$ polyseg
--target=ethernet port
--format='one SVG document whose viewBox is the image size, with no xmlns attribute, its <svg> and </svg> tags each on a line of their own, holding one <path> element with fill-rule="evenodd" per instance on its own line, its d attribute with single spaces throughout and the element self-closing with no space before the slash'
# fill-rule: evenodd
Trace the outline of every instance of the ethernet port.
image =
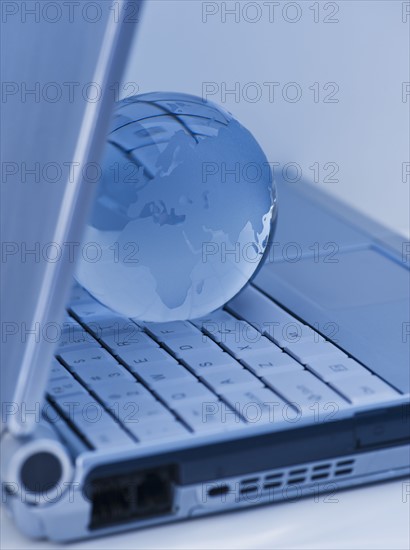
<svg viewBox="0 0 410 550">
<path fill-rule="evenodd" d="M 170 470 L 166 468 L 161 469 L 110 476 L 96 478 L 90 481 L 88 493 L 88 497 L 92 504 L 92 511 L 90 528 L 94 529 L 145 518 L 163 515 L 172 512 L 173 502 L 173 483 Z"/>
<path fill-rule="evenodd" d="M 154 510 L 158 513 L 164 513 L 169 511 L 172 503 L 171 486 L 163 477 L 157 473 L 148 473 L 141 483 L 136 486 L 136 495 L 137 505 L 141 513 L 145 512 L 149 513 Z"/>
</svg>

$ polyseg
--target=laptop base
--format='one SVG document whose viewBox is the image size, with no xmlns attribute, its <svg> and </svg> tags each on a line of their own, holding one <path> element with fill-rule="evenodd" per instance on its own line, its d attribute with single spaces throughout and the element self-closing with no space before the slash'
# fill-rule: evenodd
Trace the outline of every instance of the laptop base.
<svg viewBox="0 0 410 550">
<path fill-rule="evenodd" d="M 3 499 L 13 515 L 16 525 L 23 533 L 32 538 L 46 538 L 56 542 L 64 542 L 117 533 L 126 530 L 147 527 L 194 517 L 214 514 L 252 506 L 282 502 L 291 502 L 303 497 L 317 500 L 321 494 L 330 501 L 337 491 L 351 487 L 407 476 L 410 472 L 408 461 L 410 445 L 402 445 L 387 449 L 370 451 L 345 457 L 314 462 L 301 462 L 290 467 L 256 472 L 250 469 L 246 475 L 220 478 L 211 482 L 205 482 L 183 485 L 173 481 L 172 466 L 133 472 L 124 474 L 122 465 L 111 464 L 111 474 L 101 477 L 92 484 L 84 486 L 75 482 L 54 504 L 51 490 L 47 498 L 49 502 L 42 506 L 27 505 L 23 499 L 5 495 Z M 130 491 L 135 490 L 136 499 L 129 498 Z M 136 505 L 139 493 L 140 508 Z M 83 493 L 88 494 L 89 500 Z M 121 483 L 127 479 L 128 483 Z"/>
</svg>

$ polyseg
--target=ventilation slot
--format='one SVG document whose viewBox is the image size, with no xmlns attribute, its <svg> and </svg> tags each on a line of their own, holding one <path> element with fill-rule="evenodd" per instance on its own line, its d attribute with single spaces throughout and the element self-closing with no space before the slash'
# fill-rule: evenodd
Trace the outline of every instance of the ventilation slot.
<svg viewBox="0 0 410 550">
<path fill-rule="evenodd" d="M 265 481 L 281 479 L 279 478 L 283 477 L 283 472 L 279 472 L 281 473 L 269 474 L 271 475 L 266 475 L 264 479 L 265 479 Z"/>
<path fill-rule="evenodd" d="M 313 481 L 315 481 L 325 479 L 329 477 L 329 473 L 328 472 L 324 472 L 322 473 L 312 474 L 311 479 Z"/>
<path fill-rule="evenodd" d="M 289 473 L 289 476 L 304 474 L 307 472 L 307 468 L 304 468 L 302 469 L 291 470 Z"/>
<path fill-rule="evenodd" d="M 281 487 L 282 485 L 282 483 L 280 482 L 268 482 L 263 485 L 263 489 L 265 490 L 269 490 Z"/>
<path fill-rule="evenodd" d="M 353 473 L 354 463 L 353 459 L 343 460 L 317 464 L 307 467 L 303 467 L 267 473 L 265 476 L 248 478 L 239 481 L 239 494 L 245 498 L 254 494 L 258 493 L 287 488 L 296 485 L 303 485 L 330 480 L 351 474 Z"/>
<path fill-rule="evenodd" d="M 351 460 L 338 461 L 336 464 L 337 467 L 348 466 L 352 466 L 354 464 L 354 460 L 353 459 Z"/>
<path fill-rule="evenodd" d="M 256 485 L 250 485 L 246 486 L 246 485 L 240 488 L 240 495 L 247 495 L 256 494 L 258 491 L 259 487 Z"/>
<path fill-rule="evenodd" d="M 258 483 L 260 479 L 259 477 L 254 477 L 256 478 L 250 478 L 242 480 L 242 484 L 254 484 Z"/>
<path fill-rule="evenodd" d="M 313 471 L 329 470 L 331 466 L 330 464 L 321 464 L 313 467 Z"/>
<path fill-rule="evenodd" d="M 281 498 L 281 492 L 285 494 L 288 488 L 291 490 L 300 487 L 324 483 L 323 488 L 326 488 L 326 483 L 339 479 L 345 476 L 351 475 L 354 471 L 355 459 L 343 459 L 335 461 L 315 464 L 267 472 L 263 475 L 248 477 L 241 479 L 239 478 L 221 479 L 210 487 L 207 492 L 210 498 L 209 502 L 215 503 L 219 501 L 225 503 L 227 499 L 238 498 L 244 500 L 255 501 L 255 498 L 267 498 L 275 495 Z"/>
<path fill-rule="evenodd" d="M 220 497 L 227 494 L 229 491 L 229 486 L 225 484 L 210 488 L 208 491 L 208 496 L 213 497 Z"/>
<path fill-rule="evenodd" d="M 289 478 L 287 484 L 288 485 L 300 485 L 304 483 L 305 483 L 306 479 L 305 477 L 300 477 L 298 478 Z"/>
<path fill-rule="evenodd" d="M 308 468 L 300 468 L 298 469 L 290 470 L 288 476 L 287 485 L 300 485 L 309 480 L 306 479 L 307 469 Z"/>
<path fill-rule="evenodd" d="M 346 469 L 337 470 L 334 475 L 337 476 L 341 476 L 350 474 L 354 471 L 353 470 L 352 468 L 344 468 Z"/>
<path fill-rule="evenodd" d="M 354 460 L 343 460 L 336 463 L 334 475 L 338 477 L 351 474 L 353 471 Z"/>
<path fill-rule="evenodd" d="M 269 491 L 270 490 L 278 488 L 282 486 L 283 482 L 284 473 L 282 472 L 277 472 L 279 473 L 270 474 L 265 476 L 264 479 L 263 490 Z"/>
</svg>

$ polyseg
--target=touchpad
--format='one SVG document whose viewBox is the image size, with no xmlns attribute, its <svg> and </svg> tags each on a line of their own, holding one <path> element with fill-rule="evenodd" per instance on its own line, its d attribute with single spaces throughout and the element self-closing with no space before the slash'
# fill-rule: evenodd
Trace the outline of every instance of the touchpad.
<svg viewBox="0 0 410 550">
<path fill-rule="evenodd" d="M 335 329 L 333 338 L 341 348 L 402 391 L 410 391 L 409 366 L 409 343 L 410 339 L 409 306 L 409 273 L 405 266 L 391 259 L 376 248 L 367 248 L 361 250 L 341 252 L 329 262 L 324 258 L 305 258 L 295 263 L 283 262 L 265 265 L 254 279 L 254 284 L 311 325 L 316 326 L 321 330 L 329 321 Z"/>
</svg>

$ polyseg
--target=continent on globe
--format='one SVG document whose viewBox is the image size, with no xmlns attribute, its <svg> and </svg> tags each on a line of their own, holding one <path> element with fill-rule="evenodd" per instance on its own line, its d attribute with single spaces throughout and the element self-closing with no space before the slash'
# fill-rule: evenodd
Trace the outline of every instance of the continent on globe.
<svg viewBox="0 0 410 550">
<path fill-rule="evenodd" d="M 265 155 L 252 134 L 222 108 L 198 97 L 179 93 L 158 92 L 131 97 L 117 103 L 107 141 L 102 168 L 102 175 L 97 187 L 95 202 L 82 242 L 97 244 L 100 252 L 96 260 L 90 261 L 82 254 L 75 277 L 101 303 L 122 314 L 137 320 L 160 322 L 201 317 L 222 306 L 241 290 L 254 274 L 267 252 L 270 234 L 277 214 L 276 194 L 270 167 Z"/>
</svg>

